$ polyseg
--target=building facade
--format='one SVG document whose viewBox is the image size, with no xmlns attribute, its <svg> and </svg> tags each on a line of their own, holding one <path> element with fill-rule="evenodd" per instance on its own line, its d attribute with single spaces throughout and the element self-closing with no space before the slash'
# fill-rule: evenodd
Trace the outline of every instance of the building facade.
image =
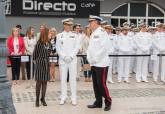
<svg viewBox="0 0 165 114">
<path fill-rule="evenodd" d="M 155 23 L 158 21 L 164 23 L 165 23 L 165 0 L 100 0 L 100 13 L 99 11 L 100 16 L 109 21 L 113 26 L 118 27 L 116 26 L 121 26 L 123 22 L 133 23 L 137 25 L 142 21 L 144 21 L 150 26 L 155 26 Z M 35 31 L 38 31 L 39 27 L 41 23 L 45 23 L 50 27 L 56 27 L 58 31 L 61 31 L 62 29 L 62 25 L 61 20 L 67 17 L 38 17 L 32 16 L 34 17 L 28 16 L 6 16 L 7 26 L 8 34 L 10 34 L 10 29 L 17 24 L 18 24 L 22 25 L 23 31 L 24 33 L 28 26 L 33 25 L 37 30 Z M 74 22 L 76 23 L 80 23 L 84 26 L 88 24 L 87 18 L 75 18 Z M 4 13 L 10 13 L 11 10 L 10 5 L 12 1 L 13 0 L 5 0 L 5 1 L 8 5 L 4 6 L 6 7 L 6 12 Z M 94 0 L 90 0 L 92 1 Z"/>
</svg>

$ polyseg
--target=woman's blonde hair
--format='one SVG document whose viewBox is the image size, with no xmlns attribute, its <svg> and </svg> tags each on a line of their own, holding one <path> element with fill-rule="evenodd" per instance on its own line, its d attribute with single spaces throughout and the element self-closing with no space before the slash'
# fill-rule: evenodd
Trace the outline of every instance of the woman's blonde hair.
<svg viewBox="0 0 165 114">
<path fill-rule="evenodd" d="M 26 36 L 30 39 L 33 37 L 35 36 L 31 34 L 31 30 L 35 28 L 32 26 L 31 26 L 27 29 L 26 34 Z"/>
<path fill-rule="evenodd" d="M 14 36 L 14 31 L 18 30 L 18 32 L 19 32 L 18 28 L 14 27 L 11 29 L 11 35 Z"/>
<path fill-rule="evenodd" d="M 56 28 L 53 27 L 49 29 L 49 32 L 54 31 L 56 36 L 57 35 L 57 31 Z"/>
<path fill-rule="evenodd" d="M 92 32 L 92 30 L 88 27 L 86 27 L 84 31 L 84 32 L 86 36 L 90 37 L 90 36 Z"/>
</svg>

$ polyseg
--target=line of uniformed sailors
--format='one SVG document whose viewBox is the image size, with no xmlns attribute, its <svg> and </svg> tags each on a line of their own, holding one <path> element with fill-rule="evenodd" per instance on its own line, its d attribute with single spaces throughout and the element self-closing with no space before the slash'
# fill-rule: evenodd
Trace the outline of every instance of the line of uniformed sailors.
<svg viewBox="0 0 165 114">
<path fill-rule="evenodd" d="M 162 69 L 165 68 L 164 60 L 164 56 L 162 56 L 161 63 L 159 63 L 160 60 L 158 56 L 154 56 L 157 54 L 164 54 L 165 52 L 165 45 L 164 47 L 165 41 L 165 27 L 162 23 L 158 23 L 157 22 L 156 27 L 147 27 L 145 23 L 142 22 L 139 26 L 139 28 L 134 27 L 136 26 L 131 25 L 131 28 L 127 23 L 123 23 L 123 27 L 117 27 L 115 30 L 113 26 L 106 23 L 102 23 L 102 27 L 106 30 L 109 36 L 109 54 L 116 55 L 125 55 L 134 54 L 132 55 L 141 54 L 152 54 L 152 56 L 150 57 L 146 56 L 132 57 L 134 56 L 122 57 L 110 57 L 110 61 L 108 73 L 108 77 L 107 81 L 110 83 L 114 83 L 112 76 L 112 74 L 118 74 L 117 78 L 118 82 L 122 82 L 122 80 L 127 83 L 128 82 L 129 84 L 129 77 L 131 76 L 130 73 L 136 73 L 135 77 L 137 82 L 148 82 L 148 73 L 153 73 L 153 81 L 157 82 L 160 76 L 160 78 L 161 82 L 165 82 L 165 70 Z M 82 43 L 83 41 L 84 34 L 79 35 L 81 38 Z M 116 33 L 114 35 L 113 31 L 114 29 Z"/>
<path fill-rule="evenodd" d="M 114 83 L 112 79 L 112 74 L 118 72 L 118 82 L 121 82 L 123 78 L 125 82 L 129 82 L 129 74 L 134 72 L 135 74 L 136 72 L 136 81 L 139 82 L 143 81 L 144 82 L 148 82 L 147 75 L 148 77 L 148 72 L 152 72 L 153 74 L 153 81 L 157 82 L 160 75 L 160 80 L 165 83 L 165 70 L 163 70 L 165 67 L 164 56 L 162 56 L 161 63 L 159 63 L 160 59 L 159 58 L 156 54 L 164 54 L 165 52 L 165 46 L 164 48 L 165 40 L 165 34 L 164 30 L 165 26 L 161 23 L 157 23 L 155 28 L 149 28 L 144 24 L 146 23 L 142 23 L 141 22 L 138 33 L 136 30 L 138 29 L 133 29 L 136 31 L 130 31 L 130 29 L 128 25 L 124 25 L 121 29 L 121 33 L 119 34 L 112 34 L 111 30 L 113 29 L 111 25 L 105 25 L 104 27 L 107 32 L 108 32 L 110 40 L 110 50 L 109 48 L 110 54 L 128 55 L 126 54 L 154 54 L 150 57 L 145 56 L 137 57 L 111 57 L 111 60 L 108 75 L 108 82 L 113 83 Z"/>
</svg>

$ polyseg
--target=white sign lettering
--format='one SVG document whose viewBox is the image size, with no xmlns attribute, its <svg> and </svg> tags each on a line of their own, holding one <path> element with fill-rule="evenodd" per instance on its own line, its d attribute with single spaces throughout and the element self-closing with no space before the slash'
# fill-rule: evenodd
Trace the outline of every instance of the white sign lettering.
<svg viewBox="0 0 165 114">
<path fill-rule="evenodd" d="M 40 11 L 42 9 L 45 11 L 53 10 L 56 11 L 76 11 L 76 4 L 74 3 L 67 3 L 64 1 L 63 1 L 60 3 L 43 2 L 39 2 L 30 0 L 23 0 L 23 10 L 31 10 Z"/>
</svg>

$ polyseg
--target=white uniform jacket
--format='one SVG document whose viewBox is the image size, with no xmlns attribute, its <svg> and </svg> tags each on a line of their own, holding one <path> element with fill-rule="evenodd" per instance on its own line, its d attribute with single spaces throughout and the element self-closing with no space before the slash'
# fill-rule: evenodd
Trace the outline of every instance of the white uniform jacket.
<svg viewBox="0 0 165 114">
<path fill-rule="evenodd" d="M 152 38 L 151 40 L 152 36 L 150 33 L 146 32 L 140 32 L 136 34 L 134 39 L 137 50 L 137 54 L 145 53 L 146 55 L 148 53 L 149 54 L 151 46 L 152 46 Z M 139 52 L 141 53 L 138 53 Z"/>
<path fill-rule="evenodd" d="M 153 36 L 153 49 L 155 53 L 157 53 L 165 51 L 165 33 L 161 32 L 156 32 Z"/>
<path fill-rule="evenodd" d="M 124 54 L 129 54 L 133 52 L 133 45 L 132 38 L 131 38 L 127 35 L 125 35 L 121 34 L 117 42 L 117 47 L 119 51 L 119 53 Z"/>
<path fill-rule="evenodd" d="M 76 56 L 80 47 L 79 38 L 78 38 L 76 33 L 71 31 L 69 32 L 63 31 L 63 32 L 58 34 L 57 37 L 57 41 L 56 46 L 57 52 L 59 56 L 59 64 L 66 64 L 64 60 L 65 57 L 68 56 L 72 58 L 73 58 L 74 62 L 75 60 L 76 62 L 77 58 Z"/>
<path fill-rule="evenodd" d="M 91 35 L 89 45 L 87 52 L 87 58 L 91 66 L 101 67 L 105 67 L 109 66 L 109 60 L 110 62 L 109 57 L 108 47 L 109 41 L 109 37 L 107 33 L 102 27 L 98 27 Z"/>
<path fill-rule="evenodd" d="M 116 35 L 114 34 L 110 34 L 108 35 L 109 37 L 109 42 L 108 46 L 109 44 L 109 48 L 108 51 L 109 49 L 109 54 L 114 54 L 115 48 L 115 39 Z"/>
</svg>

